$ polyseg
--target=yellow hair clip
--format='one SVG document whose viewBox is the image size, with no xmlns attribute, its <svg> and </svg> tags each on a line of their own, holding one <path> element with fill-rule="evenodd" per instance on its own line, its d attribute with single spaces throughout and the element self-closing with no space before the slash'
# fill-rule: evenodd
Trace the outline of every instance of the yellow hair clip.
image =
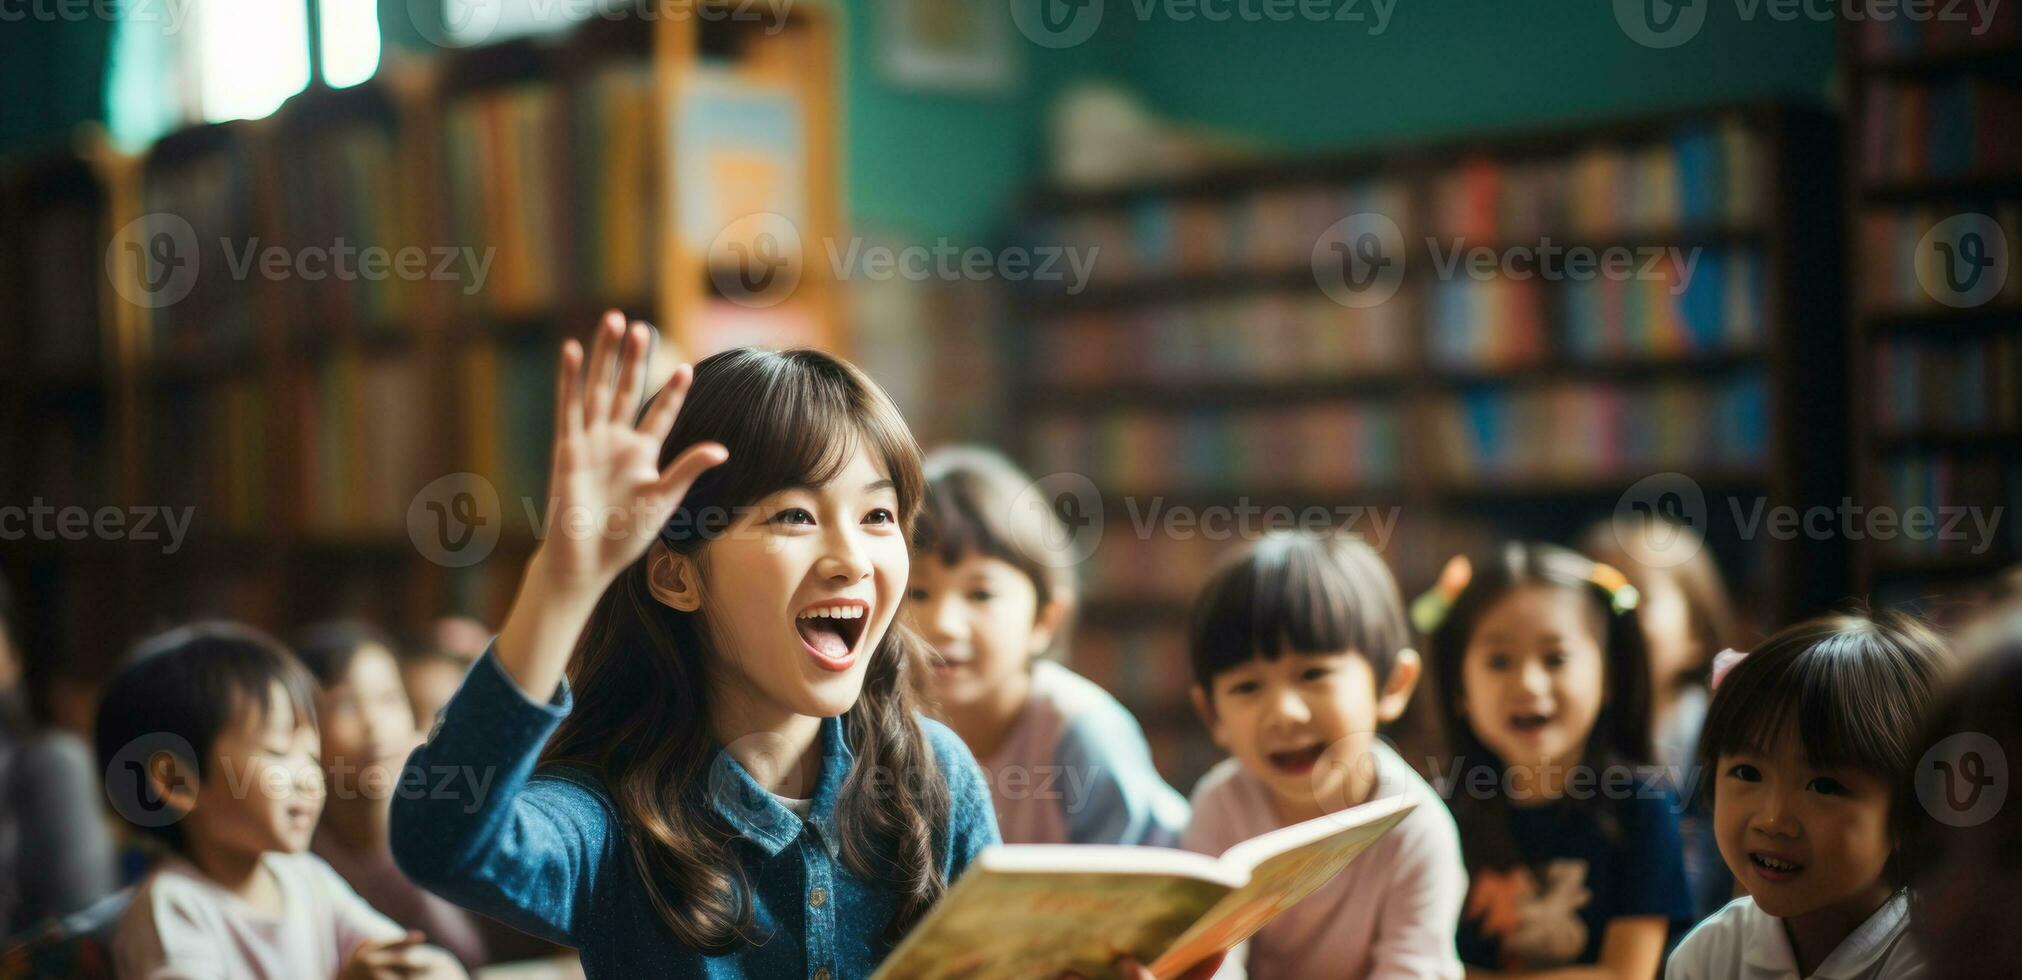
<svg viewBox="0 0 2022 980">
<path fill-rule="evenodd" d="M 1603 563 L 1595 562 L 1587 580 L 1609 592 L 1613 611 L 1618 614 L 1637 608 L 1640 600 L 1640 593 L 1629 581 L 1626 575 L 1612 566 Z"/>
</svg>

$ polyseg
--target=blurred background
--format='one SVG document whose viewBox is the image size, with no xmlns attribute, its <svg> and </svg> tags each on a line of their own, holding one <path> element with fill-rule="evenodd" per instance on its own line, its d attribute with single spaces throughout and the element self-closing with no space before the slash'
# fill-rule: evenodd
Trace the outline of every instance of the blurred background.
<svg viewBox="0 0 2022 980">
<path fill-rule="evenodd" d="M 1076 530 L 1083 592 L 1071 662 L 1138 712 L 1167 778 L 1184 789 L 1215 757 L 1186 710 L 1181 632 L 1190 591 L 1216 553 L 1272 525 L 1345 526 L 1371 539 L 1414 595 L 1449 556 L 1513 534 L 1571 543 L 1610 514 L 1655 515 L 1692 527 L 1757 630 L 1858 595 L 1945 616 L 2022 554 L 2022 272 L 2022 72 L 2015 5 L 1746 4 L 1711 1 L 1223 0 L 0 0 L 0 568 L 15 585 L 22 683 L 50 724 L 86 729 L 95 685 L 137 635 L 195 615 L 229 616 L 277 630 L 344 613 L 410 637 L 448 614 L 496 624 L 539 531 L 556 345 L 613 305 L 660 327 L 660 369 L 739 343 L 816 344 L 852 357 L 893 393 L 924 446 L 979 441 L 1011 453 Z"/>
</svg>

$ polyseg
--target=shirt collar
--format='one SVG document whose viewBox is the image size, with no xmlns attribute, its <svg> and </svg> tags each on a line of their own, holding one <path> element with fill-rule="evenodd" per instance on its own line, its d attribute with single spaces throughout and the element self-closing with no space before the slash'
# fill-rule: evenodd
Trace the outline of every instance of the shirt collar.
<svg viewBox="0 0 2022 980">
<path fill-rule="evenodd" d="M 1849 980 L 1861 976 L 1892 949 L 1901 936 L 1907 923 L 1908 902 L 1906 892 L 1898 891 L 1841 942 L 1811 976 L 1809 980 Z M 1744 955 L 1750 965 L 1768 970 L 1795 974 L 1797 970 L 1795 955 L 1782 921 L 1753 906 Z"/>
<path fill-rule="evenodd" d="M 805 828 L 812 825 L 823 847 L 835 858 L 840 846 L 833 826 L 837 797 L 854 759 L 845 739 L 841 716 L 823 718 L 820 729 L 821 761 L 819 780 L 809 816 L 805 821 L 757 783 L 727 749 L 719 748 L 709 771 L 709 797 L 712 808 L 736 833 L 758 845 L 769 857 L 774 857 L 796 840 Z"/>
</svg>

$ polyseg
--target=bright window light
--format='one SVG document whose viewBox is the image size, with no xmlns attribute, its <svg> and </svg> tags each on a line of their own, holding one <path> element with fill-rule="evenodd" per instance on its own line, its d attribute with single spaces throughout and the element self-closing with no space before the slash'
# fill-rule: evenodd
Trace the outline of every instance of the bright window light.
<svg viewBox="0 0 2022 980">
<path fill-rule="evenodd" d="M 288 98 L 305 88 L 310 78 L 305 4 L 272 0 L 207 0 L 195 6 L 201 33 L 201 105 L 207 121 L 258 118 L 271 114 Z"/>
<path fill-rule="evenodd" d="M 332 87 L 340 88 L 352 86 L 370 79 L 377 70 L 381 52 L 381 41 L 376 0 L 321 0 L 320 12 L 324 82 Z"/>
</svg>

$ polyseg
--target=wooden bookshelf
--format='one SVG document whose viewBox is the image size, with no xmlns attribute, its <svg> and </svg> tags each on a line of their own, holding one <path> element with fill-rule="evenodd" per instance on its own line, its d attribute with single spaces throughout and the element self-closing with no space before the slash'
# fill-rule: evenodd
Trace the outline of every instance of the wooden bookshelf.
<svg viewBox="0 0 2022 980">
<path fill-rule="evenodd" d="M 532 542 L 520 500 L 544 498 L 554 350 L 564 336 L 586 336 L 606 308 L 658 324 L 665 352 L 690 359 L 712 352 L 705 256 L 662 232 L 677 225 L 676 106 L 702 103 L 692 90 L 704 74 L 719 87 L 744 79 L 790 98 L 804 160 L 792 161 L 801 236 L 813 243 L 838 233 L 834 13 L 796 7 L 782 25 L 732 18 L 590 19 L 561 37 L 506 42 L 416 59 L 390 56 L 373 81 L 345 90 L 311 87 L 264 120 L 185 128 L 130 156 L 101 150 L 0 168 L 0 209 L 11 232 L 87 206 L 92 229 L 64 260 L 77 282 L 37 283 L 34 266 L 5 261 L 0 298 L 26 314 L 6 347 L 31 353 L 62 321 L 81 319 L 102 343 L 62 364 L 30 358 L 26 384 L 0 391 L 0 488 L 8 502 L 34 493 L 127 506 L 196 507 L 186 543 L 172 555 L 122 542 L 58 542 L 8 550 L 10 578 L 54 585 L 28 593 L 32 644 L 101 671 L 141 632 L 198 615 L 231 616 L 279 631 L 334 614 L 366 615 L 400 633 L 452 611 L 497 621 Z M 476 472 L 498 489 L 504 526 L 491 558 L 467 569 L 434 564 L 409 540 L 408 506 L 433 479 Z M 188 298 L 156 308 L 129 299 L 149 267 L 106 262 L 115 232 L 155 211 L 182 216 L 193 226 L 201 272 Z M 263 275 L 247 245 L 291 255 L 341 241 L 357 249 L 422 252 L 431 272 L 420 276 Z M 807 275 L 789 302 L 805 340 L 848 353 L 831 282 Z M 466 266 L 444 281 L 433 275 L 441 251 L 496 249 L 482 291 Z M 482 156 L 487 149 L 539 155 L 538 188 Z M 92 494 L 42 483 L 87 468 L 102 489 Z M 0 243 L 11 260 L 44 242 L 10 233 Z M 89 450 L 60 451 L 71 428 L 97 435 Z"/>
<path fill-rule="evenodd" d="M 1851 375 L 1859 393 L 1852 415 L 1856 497 L 1906 515 L 1930 507 L 1935 529 L 1916 541 L 1903 536 L 1855 542 L 1856 588 L 1880 604 L 1908 606 L 1946 621 L 1975 587 L 2022 560 L 2022 463 L 2022 315 L 2022 138 L 2014 124 L 2022 108 L 2022 32 L 2014 11 L 2001 11 L 1979 34 L 1963 33 L 1961 23 L 1846 24 L 1842 33 L 1842 58 L 1851 96 L 1845 158 L 1853 256 Z M 1960 295 L 1935 277 L 1935 261 L 1921 278 L 1915 268 L 1941 222 L 1957 214 L 1984 214 L 1996 224 L 2007 246 L 2006 285 L 1990 297 Z M 1948 509 L 1977 508 L 1993 525 L 1987 536 L 1967 521 L 1963 536 L 1942 534 Z"/>
<path fill-rule="evenodd" d="M 1744 540 L 1729 506 L 1834 504 L 1846 491 L 1845 390 L 1834 120 L 1817 110 L 1743 104 L 1256 164 L 1096 191 L 1041 188 L 1028 197 L 1020 235 L 1031 244 L 1103 249 L 1082 291 L 1031 284 L 1015 294 L 1023 459 L 1034 474 L 1081 472 L 1104 494 L 1104 538 L 1082 570 L 1086 588 L 1073 665 L 1111 687 L 1145 722 L 1162 770 L 1185 786 L 1217 755 L 1184 705 L 1186 607 L 1205 567 L 1239 538 L 1178 540 L 1136 522 L 1155 498 L 1166 507 L 1328 508 L 1368 536 L 1374 512 L 1397 516 L 1384 549 L 1408 596 L 1426 588 L 1445 557 L 1512 536 L 1564 541 L 1611 512 L 1638 478 L 1674 470 L 1694 478 L 1706 497 L 1709 544 L 1763 619 L 1782 621 L 1841 599 L 1847 591 L 1845 543 Z M 1708 299 L 1674 268 L 1680 299 L 1629 295 L 1640 285 L 1440 276 L 1426 238 L 1502 252 L 1514 246 L 1698 250 L 1698 273 L 1725 291 Z M 1407 251 L 1396 294 L 1375 307 L 1352 309 L 1326 296 L 1310 259 L 1323 229 L 1362 211 L 1378 211 L 1398 224 Z M 1479 445 L 1466 415 L 1477 410 L 1555 434 Z M 1615 432 L 1621 418 L 1654 419 L 1650 447 Z M 1730 443 L 1692 436 L 1726 416 L 1738 431 Z M 1330 455 L 1347 462 L 1314 470 L 1309 460 Z M 1567 417 L 1557 403 L 1588 406 Z"/>
</svg>

